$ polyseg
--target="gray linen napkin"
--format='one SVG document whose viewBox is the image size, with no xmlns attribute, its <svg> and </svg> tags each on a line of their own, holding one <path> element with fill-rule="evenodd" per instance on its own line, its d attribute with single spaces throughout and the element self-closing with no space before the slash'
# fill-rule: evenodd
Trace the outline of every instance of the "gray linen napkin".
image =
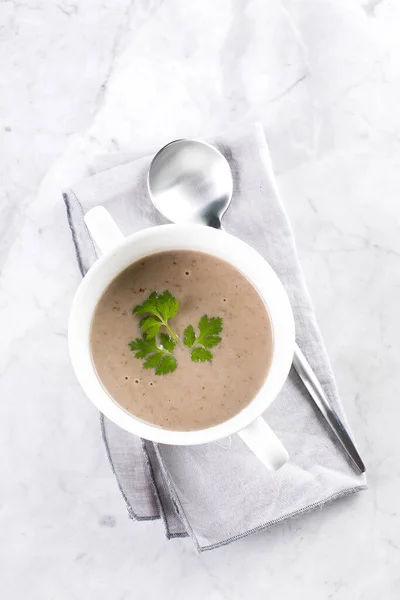
<svg viewBox="0 0 400 600">
<path fill-rule="evenodd" d="M 366 478 L 353 470 L 338 443 L 311 400 L 293 368 L 283 390 L 267 412 L 268 422 L 289 451 L 290 461 L 277 473 L 267 471 L 236 435 L 218 442 L 199 446 L 181 447 L 162 445 L 140 440 L 120 429 L 102 415 L 101 422 L 102 435 L 110 463 L 131 517 L 137 520 L 163 518 L 168 538 L 190 535 L 199 551 L 209 550 L 268 527 L 273 524 L 320 506 L 329 501 L 366 488 Z M 282 281 L 290 298 L 296 322 L 296 338 L 339 415 L 345 420 L 333 376 L 297 257 L 293 235 L 285 212 L 279 199 L 267 145 L 261 127 L 256 125 L 227 133 L 212 140 L 230 162 L 234 178 L 234 194 L 232 204 L 224 220 L 226 230 L 251 244 L 267 259 Z M 96 251 L 83 221 L 84 213 L 97 204 L 105 205 L 125 235 L 165 221 L 153 208 L 147 193 L 146 178 L 150 157 L 129 163 L 128 155 L 110 158 L 112 168 L 87 178 L 66 191 L 64 198 L 80 270 L 83 276 L 96 258 Z"/>
</svg>

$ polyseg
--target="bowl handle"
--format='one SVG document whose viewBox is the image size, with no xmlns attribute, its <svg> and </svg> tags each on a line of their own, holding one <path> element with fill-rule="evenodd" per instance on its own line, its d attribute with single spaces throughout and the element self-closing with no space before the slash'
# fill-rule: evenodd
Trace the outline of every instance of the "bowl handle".
<svg viewBox="0 0 400 600">
<path fill-rule="evenodd" d="M 87 212 L 84 217 L 84 220 L 90 235 L 99 250 L 101 254 L 106 254 L 115 248 L 124 238 L 124 236 L 107 210 L 102 206 L 96 206 Z"/>
<path fill-rule="evenodd" d="M 263 418 L 259 418 L 242 430 L 237 433 L 248 447 L 269 470 L 275 471 L 281 468 L 288 460 L 289 456 L 287 451 L 281 442 Z"/>
</svg>

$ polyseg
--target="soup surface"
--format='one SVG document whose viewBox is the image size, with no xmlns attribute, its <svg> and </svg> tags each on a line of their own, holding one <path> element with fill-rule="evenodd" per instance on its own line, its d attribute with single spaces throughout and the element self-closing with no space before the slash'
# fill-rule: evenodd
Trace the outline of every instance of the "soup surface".
<svg viewBox="0 0 400 600">
<path fill-rule="evenodd" d="M 94 312 L 91 331 L 91 352 L 96 371 L 103 385 L 114 400 L 136 417 L 166 429 L 186 431 L 206 428 L 223 422 L 241 411 L 255 396 L 265 380 L 271 361 L 273 346 L 273 338 L 269 316 L 261 297 L 246 277 L 226 262 L 208 254 L 192 251 L 170 251 L 151 255 L 130 266 L 116 277 L 102 295 Z M 171 353 L 176 367 L 173 372 L 157 375 L 154 368 L 143 368 L 147 357 L 137 358 L 128 343 L 144 337 L 139 322 L 148 315 L 133 314 L 132 309 L 146 300 L 153 291 L 161 295 L 166 289 L 180 302 L 177 314 L 167 322 L 178 339 Z M 200 333 L 199 321 L 204 316 L 222 318 L 222 331 L 217 334 L 221 341 L 211 348 L 194 343 L 191 348 L 184 344 L 184 330 L 191 324 L 197 339 Z M 204 351 L 211 353 L 213 358 L 204 362 L 193 362 L 192 357 L 193 348 L 201 349 L 200 354 L 204 360 Z M 161 347 L 160 333 L 170 333 L 163 324 L 155 338 L 157 347 Z"/>
</svg>

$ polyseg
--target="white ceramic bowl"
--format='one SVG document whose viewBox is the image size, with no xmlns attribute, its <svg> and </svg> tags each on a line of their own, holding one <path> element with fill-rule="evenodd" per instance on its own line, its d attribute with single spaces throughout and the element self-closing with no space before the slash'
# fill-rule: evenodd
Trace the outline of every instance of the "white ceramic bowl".
<svg viewBox="0 0 400 600">
<path fill-rule="evenodd" d="M 107 212 L 101 207 L 95 207 L 86 217 L 87 224 L 101 251 L 106 252 L 91 268 L 80 285 L 73 302 L 69 324 L 69 345 L 73 368 L 86 394 L 102 413 L 125 430 L 146 439 L 166 444 L 187 445 L 211 442 L 240 431 L 244 440 L 268 467 L 274 468 L 287 460 L 287 454 L 282 445 L 260 416 L 276 398 L 286 379 L 291 365 L 294 347 L 294 322 L 289 301 L 282 285 L 275 273 L 265 260 L 250 246 L 236 237 L 208 227 L 196 225 L 166 225 L 149 228 L 124 238 Z M 259 293 L 268 311 L 272 324 L 274 345 L 271 365 L 263 385 L 251 402 L 236 415 L 222 423 L 206 429 L 193 431 L 171 431 L 143 421 L 130 414 L 109 395 L 98 378 L 92 361 L 90 347 L 90 330 L 93 313 L 100 297 L 112 280 L 129 265 L 151 254 L 170 250 L 188 250 L 205 252 L 226 261 L 247 277 Z"/>
</svg>

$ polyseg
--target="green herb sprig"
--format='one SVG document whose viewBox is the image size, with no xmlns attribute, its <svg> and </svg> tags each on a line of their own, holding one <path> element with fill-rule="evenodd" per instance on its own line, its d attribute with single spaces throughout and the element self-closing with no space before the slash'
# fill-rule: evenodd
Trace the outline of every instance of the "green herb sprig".
<svg viewBox="0 0 400 600">
<path fill-rule="evenodd" d="M 222 333 L 223 325 L 223 321 L 221 317 L 208 317 L 207 315 L 203 315 L 198 324 L 199 335 L 196 335 L 193 325 L 188 325 L 184 331 L 184 344 L 189 348 L 191 348 L 191 359 L 195 362 L 204 362 L 211 361 L 214 357 L 214 356 L 209 349 L 214 347 L 221 342 L 221 338 L 218 334 Z"/>
<path fill-rule="evenodd" d="M 161 346 L 157 346 L 156 339 L 144 334 L 142 338 L 137 338 L 128 344 L 130 348 L 135 354 L 135 358 L 142 359 L 146 359 L 143 365 L 145 369 L 155 368 L 155 375 L 164 375 L 175 371 L 177 367 L 177 361 L 172 353 L 175 347 L 176 343 L 166 332 L 159 335 Z"/>
<path fill-rule="evenodd" d="M 173 352 L 179 339 L 177 333 L 169 326 L 169 320 L 176 316 L 179 309 L 179 301 L 167 290 L 160 294 L 154 292 L 141 304 L 133 308 L 132 313 L 138 315 L 143 315 L 140 324 L 142 336 L 129 343 L 129 347 L 134 353 L 135 358 L 144 360 L 143 366 L 147 369 L 154 368 L 156 375 L 163 375 L 174 372 L 177 368 L 178 364 Z M 210 317 L 203 315 L 198 324 L 198 335 L 192 325 L 188 325 L 184 330 L 183 341 L 184 345 L 191 350 L 191 361 L 196 362 L 209 362 L 215 357 L 210 350 L 221 342 L 220 334 L 223 328 L 223 321 L 221 317 Z M 164 326 L 170 334 L 161 330 Z"/>
<path fill-rule="evenodd" d="M 140 324 L 142 335 L 146 334 L 149 338 L 154 338 L 160 331 L 163 326 L 168 330 L 174 340 L 178 341 L 178 337 L 167 322 L 177 314 L 179 307 L 179 301 L 167 290 L 160 294 L 155 292 L 151 293 L 147 300 L 133 309 L 133 314 L 142 315 L 149 314 L 141 320 Z"/>
</svg>

